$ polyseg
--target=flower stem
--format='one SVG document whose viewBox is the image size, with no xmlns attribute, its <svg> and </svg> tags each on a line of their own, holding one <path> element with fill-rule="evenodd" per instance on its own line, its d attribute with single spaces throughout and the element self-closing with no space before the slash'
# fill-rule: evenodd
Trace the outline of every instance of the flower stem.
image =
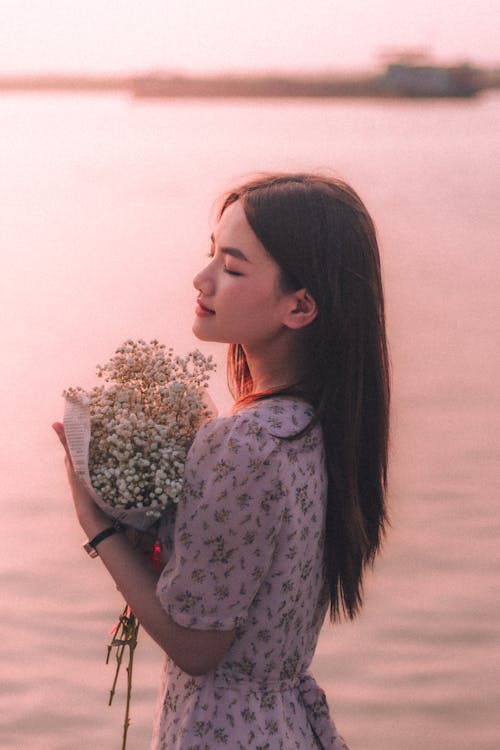
<svg viewBox="0 0 500 750">
<path fill-rule="evenodd" d="M 115 693 L 118 676 L 120 671 L 125 648 L 129 647 L 129 657 L 127 669 L 127 686 L 126 705 L 122 739 L 122 750 L 125 750 L 128 730 L 130 723 L 130 710 L 132 687 L 132 679 L 134 652 L 137 645 L 137 640 L 139 628 L 139 622 L 127 604 L 120 618 L 111 642 L 108 647 L 107 654 L 106 663 L 109 662 L 110 654 L 112 649 L 116 647 L 116 668 L 113 683 L 110 691 L 110 695 L 108 705 L 112 704 Z"/>
</svg>

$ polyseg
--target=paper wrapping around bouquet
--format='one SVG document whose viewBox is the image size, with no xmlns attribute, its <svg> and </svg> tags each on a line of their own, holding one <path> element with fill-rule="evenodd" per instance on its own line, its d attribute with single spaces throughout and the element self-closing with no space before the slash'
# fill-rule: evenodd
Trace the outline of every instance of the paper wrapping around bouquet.
<svg viewBox="0 0 500 750">
<path fill-rule="evenodd" d="M 91 425 L 89 403 L 87 396 L 83 395 L 79 397 L 65 397 L 65 409 L 63 421 L 67 443 L 75 472 L 83 483 L 97 505 L 111 518 L 119 521 L 140 531 L 147 531 L 157 522 L 160 516 L 146 508 L 118 508 L 103 501 L 92 485 L 89 472 L 89 450 L 91 434 Z"/>
</svg>

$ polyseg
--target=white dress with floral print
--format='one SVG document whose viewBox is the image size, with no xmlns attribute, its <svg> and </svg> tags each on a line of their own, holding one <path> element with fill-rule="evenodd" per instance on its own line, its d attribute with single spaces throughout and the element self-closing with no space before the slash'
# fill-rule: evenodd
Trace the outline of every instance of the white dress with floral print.
<svg viewBox="0 0 500 750">
<path fill-rule="evenodd" d="M 185 489 L 177 510 L 173 551 L 158 582 L 157 592 L 163 607 L 179 625 L 199 629 L 236 630 L 235 640 L 218 667 L 199 677 L 191 677 L 166 658 L 152 745 L 153 750 L 312 750 L 319 748 L 338 750 L 347 748 L 331 720 L 324 694 L 308 672 L 327 607 L 322 571 L 326 482 L 321 430 L 317 425 L 300 435 L 312 419 L 312 408 L 298 399 L 276 397 L 253 404 L 228 417 L 211 420 L 200 429 L 186 462 Z"/>
</svg>

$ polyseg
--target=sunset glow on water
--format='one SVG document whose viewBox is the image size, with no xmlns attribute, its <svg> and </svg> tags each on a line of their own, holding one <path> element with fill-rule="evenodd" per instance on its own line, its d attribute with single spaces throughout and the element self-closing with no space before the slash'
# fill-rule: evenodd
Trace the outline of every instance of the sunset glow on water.
<svg viewBox="0 0 500 750">
<path fill-rule="evenodd" d="M 500 745 L 499 687 L 494 655 L 499 649 L 498 461 L 500 456 L 498 329 L 499 325 L 498 184 L 500 97 L 490 94 L 475 102 L 407 103 L 355 102 L 255 104 L 136 102 L 120 96 L 11 96 L 0 98 L 2 179 L 0 183 L 3 340 L 1 474 L 4 529 L 0 558 L 3 604 L 1 651 L 3 712 L 0 721 L 0 745 L 3 749 L 78 750 L 119 747 L 123 702 L 106 707 L 113 669 L 104 665 L 105 647 L 122 602 L 99 562 L 88 560 L 69 503 L 60 448 L 49 424 L 62 416 L 62 390 L 69 385 L 93 385 L 95 369 L 125 338 L 157 338 L 182 353 L 198 345 L 191 333 L 195 296 L 191 277 L 206 261 L 215 199 L 233 183 L 255 170 L 330 169 L 353 184 L 364 198 L 377 223 L 382 248 L 394 382 L 391 493 L 392 526 L 382 558 L 367 583 L 366 608 L 357 623 L 325 627 L 313 669 L 327 693 L 336 722 L 353 750 L 497 750 Z M 142 634 L 138 652 L 129 750 L 148 747 L 161 652 Z M 230 405 L 225 386 L 224 347 L 203 345 L 219 362 L 211 391 L 221 411 Z"/>
</svg>

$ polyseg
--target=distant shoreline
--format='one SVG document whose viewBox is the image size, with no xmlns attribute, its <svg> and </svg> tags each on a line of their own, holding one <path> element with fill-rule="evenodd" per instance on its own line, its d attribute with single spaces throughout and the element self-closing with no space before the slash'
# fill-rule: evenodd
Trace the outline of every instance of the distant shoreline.
<svg viewBox="0 0 500 750">
<path fill-rule="evenodd" d="M 500 69 L 482 70 L 467 65 L 455 66 L 422 66 L 390 64 L 382 74 L 369 73 L 356 75 L 326 74 L 293 75 L 279 74 L 260 75 L 252 74 L 231 74 L 215 76 L 194 76 L 156 73 L 132 76 L 47 74 L 0 76 L 0 92 L 122 92 L 138 98 L 219 98 L 244 99 L 366 97 L 437 98 L 471 97 L 486 89 L 500 87 Z"/>
</svg>

